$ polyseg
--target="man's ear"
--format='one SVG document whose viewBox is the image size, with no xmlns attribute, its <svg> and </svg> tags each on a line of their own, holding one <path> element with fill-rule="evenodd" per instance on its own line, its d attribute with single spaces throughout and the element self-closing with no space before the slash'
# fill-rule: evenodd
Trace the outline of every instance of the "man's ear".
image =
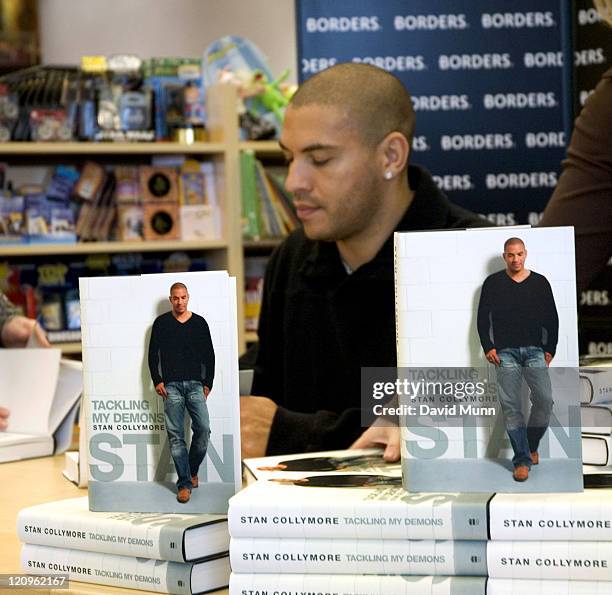
<svg viewBox="0 0 612 595">
<path fill-rule="evenodd" d="M 382 160 L 382 174 L 385 179 L 391 179 L 397 177 L 405 168 L 407 164 L 410 151 L 410 147 L 408 141 L 404 135 L 397 131 L 393 131 L 384 138 L 380 145 Z"/>
</svg>

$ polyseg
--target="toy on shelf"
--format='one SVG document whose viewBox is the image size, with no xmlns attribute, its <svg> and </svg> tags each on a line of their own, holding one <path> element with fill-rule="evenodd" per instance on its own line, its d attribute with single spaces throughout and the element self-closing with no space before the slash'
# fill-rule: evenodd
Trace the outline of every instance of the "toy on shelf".
<svg viewBox="0 0 612 595">
<path fill-rule="evenodd" d="M 251 41 L 238 36 L 228 36 L 215 41 L 205 50 L 203 61 L 204 85 L 211 85 L 221 82 L 235 85 L 239 97 L 238 114 L 243 135 L 250 140 L 261 140 L 277 137 L 284 118 L 284 112 L 290 98 L 295 91 L 296 86 L 285 83 L 290 71 L 286 70 L 275 80 L 262 53 Z"/>
</svg>

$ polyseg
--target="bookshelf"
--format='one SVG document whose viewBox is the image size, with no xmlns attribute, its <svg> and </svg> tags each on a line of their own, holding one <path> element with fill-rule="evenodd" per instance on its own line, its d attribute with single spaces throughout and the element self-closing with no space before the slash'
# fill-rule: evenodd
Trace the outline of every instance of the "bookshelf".
<svg viewBox="0 0 612 595">
<path fill-rule="evenodd" d="M 207 105 L 209 141 L 186 144 L 171 142 L 134 143 L 88 142 L 45 143 L 41 142 L 14 142 L 0 143 L 0 159 L 12 165 L 45 165 L 59 160 L 80 163 L 92 158 L 110 161 L 119 156 L 139 164 L 153 155 L 183 155 L 212 161 L 215 168 L 215 186 L 219 207 L 222 213 L 222 236 L 220 240 L 200 241 L 85 242 L 73 244 L 0 245 L 0 260 L 10 257 L 81 255 L 151 252 L 191 251 L 205 254 L 210 269 L 226 269 L 237 278 L 237 288 L 239 348 L 244 351 L 247 339 L 244 327 L 244 248 L 242 239 L 240 177 L 239 157 L 242 149 L 251 148 L 260 156 L 280 157 L 281 152 L 276 141 L 250 142 L 239 142 L 236 90 L 230 85 L 218 85 L 207 90 Z M 78 352 L 78 344 L 68 344 L 63 347 L 68 354 Z M 263 249 L 271 250 L 277 242 L 266 243 Z"/>
</svg>

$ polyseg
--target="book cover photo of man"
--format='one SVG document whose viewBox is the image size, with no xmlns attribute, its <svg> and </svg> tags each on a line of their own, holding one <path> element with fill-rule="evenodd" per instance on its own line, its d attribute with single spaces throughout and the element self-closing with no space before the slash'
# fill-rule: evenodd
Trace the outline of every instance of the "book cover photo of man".
<svg viewBox="0 0 612 595">
<path fill-rule="evenodd" d="M 152 328 L 148 352 L 148 364 L 155 391 L 163 399 L 166 427 L 171 454 L 177 473 L 177 499 L 181 504 L 190 501 L 192 489 L 199 487 L 198 471 L 207 451 L 211 431 L 207 404 L 207 400 L 213 385 L 215 370 L 215 354 L 208 324 L 204 318 L 188 309 L 189 297 L 187 286 L 179 281 L 170 286 L 169 299 L 172 309 L 156 318 Z M 190 417 L 193 436 L 188 450 L 185 435 L 185 413 Z"/>
<path fill-rule="evenodd" d="M 465 491 L 470 492 L 517 492 L 582 491 L 580 408 L 578 398 L 578 350 L 573 228 L 532 228 L 522 227 L 396 234 L 398 367 L 412 387 L 410 394 L 400 394 L 400 403 L 406 413 L 402 428 L 401 455 L 405 489 L 417 492 Z"/>
<path fill-rule="evenodd" d="M 505 263 L 505 268 L 488 276 L 483 284 L 478 307 L 477 322 L 478 334 L 487 361 L 496 366 L 498 397 L 506 429 L 513 451 L 513 480 L 521 482 L 527 480 L 532 465 L 539 465 L 538 447 L 542 438 L 548 428 L 553 407 L 552 387 L 548 367 L 554 357 L 558 341 L 559 319 L 551 286 L 546 277 L 525 267 L 528 252 L 523 240 L 518 237 L 510 237 L 505 241 L 502 256 Z M 523 378 L 528 385 L 530 392 L 531 409 L 527 421 L 522 410 L 522 388 Z"/>
</svg>

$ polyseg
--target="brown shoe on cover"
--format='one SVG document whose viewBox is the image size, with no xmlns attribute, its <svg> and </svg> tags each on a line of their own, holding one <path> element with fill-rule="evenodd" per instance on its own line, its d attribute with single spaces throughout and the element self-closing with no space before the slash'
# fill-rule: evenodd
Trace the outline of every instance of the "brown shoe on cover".
<svg viewBox="0 0 612 595">
<path fill-rule="evenodd" d="M 534 465 L 538 465 L 539 463 L 539 456 L 538 452 L 532 452 L 531 455 L 532 464 Z"/>
<path fill-rule="evenodd" d="M 513 478 L 515 481 L 522 482 L 527 480 L 529 475 L 529 467 L 525 465 L 519 465 L 514 468 L 513 474 Z"/>
<path fill-rule="evenodd" d="M 191 491 L 188 487 L 183 487 L 178 489 L 177 500 L 181 503 L 187 503 L 190 499 Z"/>
<path fill-rule="evenodd" d="M 199 479 L 197 475 L 195 475 L 191 477 L 192 488 L 198 488 L 199 484 Z"/>
</svg>

